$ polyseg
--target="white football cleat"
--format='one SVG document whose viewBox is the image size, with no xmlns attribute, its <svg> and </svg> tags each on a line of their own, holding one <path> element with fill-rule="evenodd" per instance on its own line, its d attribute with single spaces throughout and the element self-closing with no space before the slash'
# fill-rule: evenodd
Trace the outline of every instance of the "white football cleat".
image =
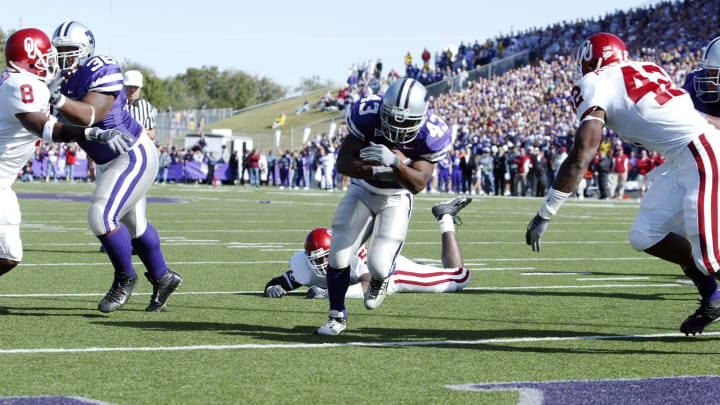
<svg viewBox="0 0 720 405">
<path fill-rule="evenodd" d="M 387 289 L 389 284 L 390 276 L 383 279 L 375 279 L 371 277 L 371 279 L 364 297 L 364 304 L 366 309 L 370 310 L 375 309 L 381 305 L 387 293 Z"/>
<path fill-rule="evenodd" d="M 342 311 L 330 310 L 328 320 L 324 325 L 317 329 L 316 334 L 326 336 L 335 336 L 339 335 L 346 329 L 347 321 L 345 315 Z"/>
</svg>

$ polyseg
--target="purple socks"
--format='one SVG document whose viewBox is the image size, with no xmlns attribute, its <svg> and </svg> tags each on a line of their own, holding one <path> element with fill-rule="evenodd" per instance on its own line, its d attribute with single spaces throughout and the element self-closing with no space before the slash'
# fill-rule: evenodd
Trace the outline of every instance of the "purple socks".
<svg viewBox="0 0 720 405">
<path fill-rule="evenodd" d="M 147 269 L 152 279 L 157 280 L 164 276 L 168 268 L 164 260 L 160 247 L 160 239 L 154 227 L 148 221 L 146 231 L 139 237 L 131 241 L 136 253 Z"/>
<path fill-rule="evenodd" d="M 115 231 L 108 235 L 102 236 L 98 236 L 98 238 L 105 249 L 107 255 L 110 259 L 116 273 L 126 273 L 130 279 L 134 276 L 134 271 L 132 265 L 132 248 L 130 240 L 130 235 L 127 229 L 124 225 L 120 224 Z"/>
<path fill-rule="evenodd" d="M 345 311 L 344 299 L 348 288 L 350 275 L 349 268 L 342 269 L 338 271 L 329 267 L 326 276 L 328 291 L 328 295 L 330 303 L 330 310 Z"/>
</svg>

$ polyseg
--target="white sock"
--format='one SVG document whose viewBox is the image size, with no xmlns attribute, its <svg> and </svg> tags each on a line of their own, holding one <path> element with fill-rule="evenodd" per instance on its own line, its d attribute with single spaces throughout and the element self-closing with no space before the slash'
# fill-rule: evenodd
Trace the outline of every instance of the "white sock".
<svg viewBox="0 0 720 405">
<path fill-rule="evenodd" d="M 440 226 L 441 233 L 449 232 L 453 232 L 455 231 L 455 227 L 453 217 L 449 214 L 444 214 L 440 220 L 438 221 Z"/>
</svg>

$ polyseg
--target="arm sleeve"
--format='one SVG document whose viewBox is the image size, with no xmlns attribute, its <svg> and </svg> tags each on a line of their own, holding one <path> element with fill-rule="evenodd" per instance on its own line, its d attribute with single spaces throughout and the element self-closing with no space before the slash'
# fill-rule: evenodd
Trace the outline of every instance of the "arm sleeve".
<svg viewBox="0 0 720 405">
<path fill-rule="evenodd" d="M 358 101 L 351 106 L 350 110 L 347 115 L 346 124 L 349 134 L 361 141 L 364 142 L 366 141 L 365 135 L 360 128 L 359 109 L 360 102 Z"/>
</svg>

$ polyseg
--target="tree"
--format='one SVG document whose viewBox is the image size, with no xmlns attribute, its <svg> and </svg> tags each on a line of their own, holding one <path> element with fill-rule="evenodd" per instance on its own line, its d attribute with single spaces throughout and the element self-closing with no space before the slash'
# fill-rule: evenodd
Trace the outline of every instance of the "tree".
<svg viewBox="0 0 720 405">
<path fill-rule="evenodd" d="M 298 93 L 307 93 L 312 91 L 321 89 L 326 88 L 332 88 L 336 87 L 333 82 L 329 79 L 322 81 L 318 75 L 312 75 L 311 77 L 305 77 L 300 79 L 300 83 L 294 90 Z"/>
</svg>

